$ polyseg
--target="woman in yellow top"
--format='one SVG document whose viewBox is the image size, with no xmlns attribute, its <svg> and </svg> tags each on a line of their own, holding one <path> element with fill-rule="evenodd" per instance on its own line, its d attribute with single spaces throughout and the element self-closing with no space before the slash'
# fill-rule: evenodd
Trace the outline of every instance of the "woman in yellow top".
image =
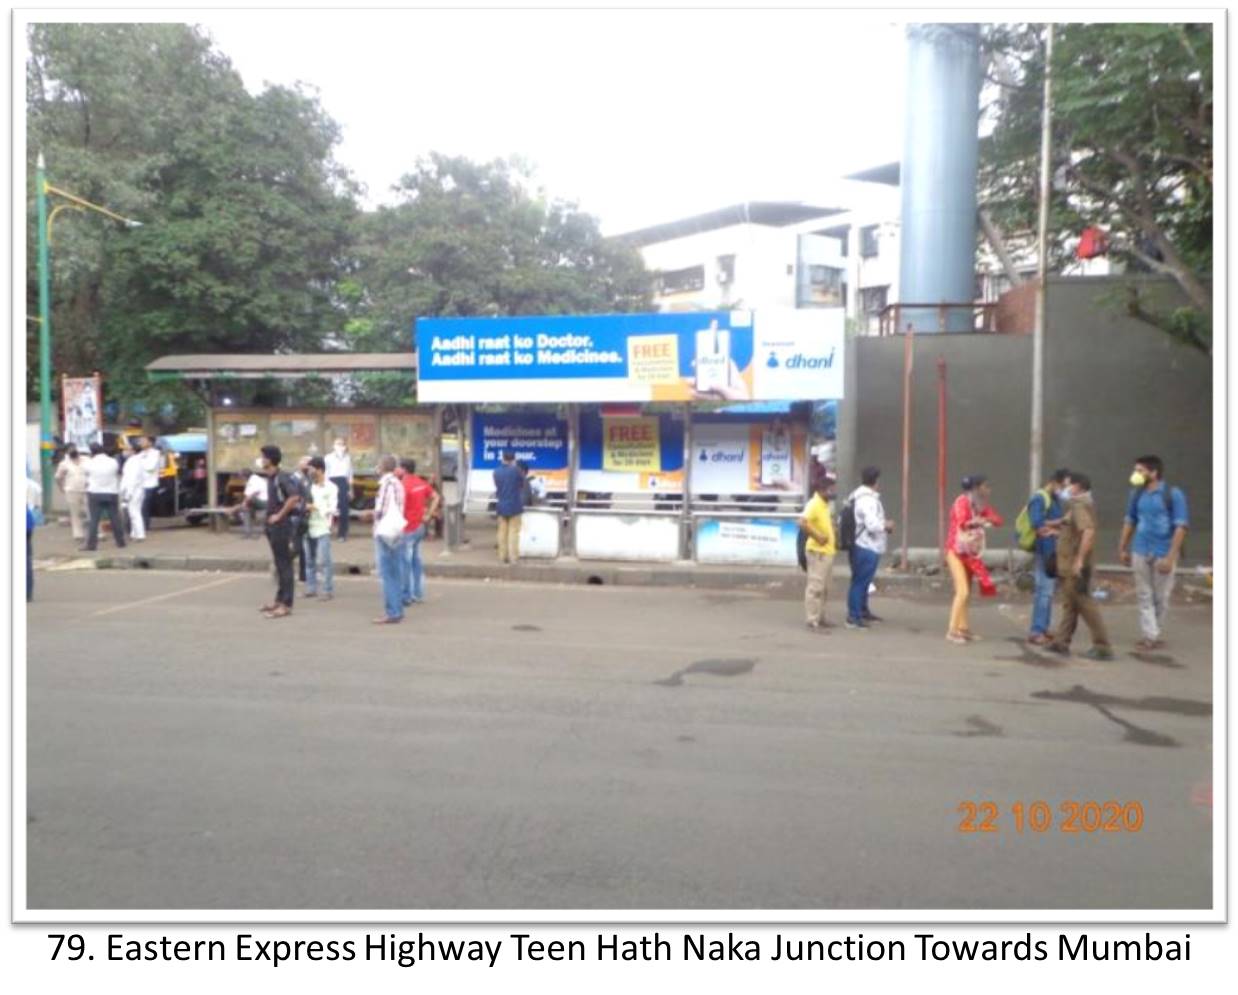
<svg viewBox="0 0 1238 995">
<path fill-rule="evenodd" d="M 810 631 L 825 633 L 832 626 L 825 618 L 825 604 L 828 596 L 836 547 L 830 502 L 834 495 L 835 479 L 825 474 L 817 481 L 814 493 L 805 507 L 799 521 L 800 527 L 806 532 L 807 580 L 805 592 L 806 624 Z"/>
</svg>

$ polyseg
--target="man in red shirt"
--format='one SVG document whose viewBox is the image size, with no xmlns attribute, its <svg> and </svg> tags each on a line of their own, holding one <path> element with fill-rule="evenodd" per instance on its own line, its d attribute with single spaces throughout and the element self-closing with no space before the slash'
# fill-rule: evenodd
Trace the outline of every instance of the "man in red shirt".
<svg viewBox="0 0 1238 995">
<path fill-rule="evenodd" d="M 437 513 L 440 497 L 428 482 L 416 475 L 416 462 L 410 458 L 400 461 L 399 471 L 405 491 L 404 512 L 406 521 L 405 534 L 405 559 L 402 565 L 403 601 L 406 606 L 422 602 L 424 598 L 423 569 L 421 546 L 427 531 L 426 522 Z"/>
</svg>

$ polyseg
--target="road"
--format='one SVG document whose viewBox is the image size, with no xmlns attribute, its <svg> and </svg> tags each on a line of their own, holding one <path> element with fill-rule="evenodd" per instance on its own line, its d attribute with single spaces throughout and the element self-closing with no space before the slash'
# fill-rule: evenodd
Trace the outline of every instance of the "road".
<svg viewBox="0 0 1238 995">
<path fill-rule="evenodd" d="M 1198 908 L 1211 904 L 1211 608 L 1175 607 L 1173 642 L 1165 653 L 1107 663 L 1051 661 L 1018 646 L 1028 605 L 983 605 L 972 620 L 986 640 L 963 648 L 944 642 L 944 601 L 876 598 L 873 608 L 889 619 L 873 631 L 814 635 L 801 627 L 799 604 L 757 594 L 437 581 L 403 626 L 370 626 L 379 598 L 372 578 L 341 578 L 334 603 L 299 602 L 292 618 L 267 622 L 253 610 L 271 591 L 259 575 L 71 571 L 39 573 L 37 600 L 28 610 L 28 899 L 31 909 L 839 909 Z M 1145 817 L 1139 832 L 1063 833 L 1062 801 L 1139 801 Z M 1002 807 L 997 833 L 960 833 L 960 802 L 993 800 Z M 1047 800 L 1058 824 L 1044 833 L 1014 830 L 1010 805 Z M 1127 648 L 1137 636 L 1133 607 L 1107 607 L 1112 634 Z"/>
</svg>

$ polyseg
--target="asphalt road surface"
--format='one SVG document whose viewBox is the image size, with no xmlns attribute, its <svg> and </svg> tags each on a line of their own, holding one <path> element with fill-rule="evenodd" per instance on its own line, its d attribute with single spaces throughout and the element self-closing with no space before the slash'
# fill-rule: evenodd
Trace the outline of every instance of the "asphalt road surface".
<svg viewBox="0 0 1238 995">
<path fill-rule="evenodd" d="M 36 603 L 29 607 L 27 881 L 30 908 L 125 909 L 1143 909 L 1208 907 L 1211 902 L 1211 608 L 1175 607 L 1169 649 L 1140 659 L 1129 654 L 1137 634 L 1133 607 L 1105 609 L 1122 654 L 1115 663 L 1055 662 L 1020 647 L 1028 605 L 983 605 L 972 618 L 985 641 L 962 648 L 944 642 L 944 600 L 873 599 L 886 621 L 873 631 L 815 635 L 802 628 L 800 604 L 756 594 L 437 581 L 402 626 L 370 626 L 380 604 L 374 579 L 342 578 L 332 604 L 299 600 L 292 618 L 267 622 L 254 610 L 272 591 L 263 576 L 73 571 L 39 573 Z M 1138 832 L 1065 832 L 1062 803 L 1088 801 L 1139 803 L 1144 818 Z M 997 803 L 996 832 L 960 832 L 961 802 Z M 1012 803 L 1050 805 L 1051 828 L 1016 832 Z"/>
</svg>

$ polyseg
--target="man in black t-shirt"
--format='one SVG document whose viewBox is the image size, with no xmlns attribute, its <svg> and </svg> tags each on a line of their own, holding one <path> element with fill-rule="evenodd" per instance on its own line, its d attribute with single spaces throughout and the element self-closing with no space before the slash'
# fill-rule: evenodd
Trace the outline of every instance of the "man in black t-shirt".
<svg viewBox="0 0 1238 995">
<path fill-rule="evenodd" d="M 260 472 L 268 477 L 268 493 L 266 531 L 271 548 L 278 581 L 277 593 L 273 602 L 260 608 L 266 618 L 281 618 L 291 614 L 294 592 L 293 555 L 297 532 L 296 515 L 302 504 L 302 494 L 299 487 L 289 474 L 280 471 L 282 452 L 278 446 L 270 445 L 261 448 Z"/>
</svg>

